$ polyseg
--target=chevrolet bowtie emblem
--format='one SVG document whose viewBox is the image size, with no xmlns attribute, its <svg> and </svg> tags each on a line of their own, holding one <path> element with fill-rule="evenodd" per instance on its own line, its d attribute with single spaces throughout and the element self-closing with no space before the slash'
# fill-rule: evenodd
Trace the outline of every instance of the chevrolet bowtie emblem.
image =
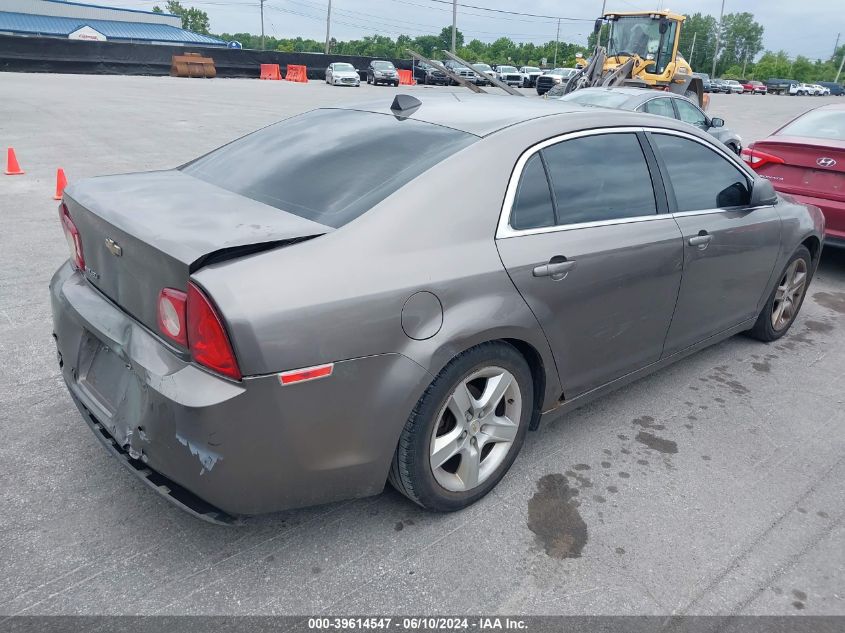
<svg viewBox="0 0 845 633">
<path fill-rule="evenodd" d="M 105 243 L 107 248 L 114 256 L 118 257 L 122 257 L 122 247 L 118 244 L 111 238 L 106 238 Z"/>
</svg>

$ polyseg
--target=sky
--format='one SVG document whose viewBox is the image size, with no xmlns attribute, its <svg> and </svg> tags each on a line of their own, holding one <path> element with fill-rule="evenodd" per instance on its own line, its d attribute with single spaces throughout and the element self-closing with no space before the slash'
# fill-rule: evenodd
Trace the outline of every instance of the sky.
<svg viewBox="0 0 845 633">
<path fill-rule="evenodd" d="M 541 43 L 556 39 L 557 17 L 568 19 L 561 20 L 560 36 L 563 41 L 585 43 L 594 19 L 601 13 L 602 0 L 458 0 L 458 27 L 465 35 L 466 40 L 475 39 L 489 42 L 506 35 L 515 41 Z M 832 54 L 838 33 L 843 32 L 839 43 L 845 43 L 845 0 L 725 0 L 725 13 L 750 11 L 764 27 L 764 48 L 775 50 L 783 49 L 794 55 L 826 59 Z M 332 0 L 332 36 L 339 40 L 358 39 L 366 35 L 380 34 L 395 37 L 401 33 L 413 36 L 440 32 L 443 26 L 451 25 L 452 9 L 450 0 Z M 265 0 L 265 33 L 278 37 L 303 37 L 323 41 L 325 37 L 327 0 Z M 183 5 L 200 8 L 208 13 L 213 33 L 260 32 L 259 0 L 182 0 Z M 607 11 L 626 11 L 665 8 L 681 13 L 708 13 L 718 18 L 721 0 L 606 0 Z M 157 2 L 153 0 L 87 0 L 95 4 L 150 10 Z M 531 17 L 486 11 L 461 4 L 548 17 Z"/>
</svg>

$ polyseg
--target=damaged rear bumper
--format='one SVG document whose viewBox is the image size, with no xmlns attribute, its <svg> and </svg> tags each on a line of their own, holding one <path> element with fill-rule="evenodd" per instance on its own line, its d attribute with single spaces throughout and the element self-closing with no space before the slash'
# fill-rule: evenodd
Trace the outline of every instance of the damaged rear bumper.
<svg viewBox="0 0 845 633">
<path fill-rule="evenodd" d="M 331 378 L 281 387 L 276 375 L 250 377 L 236 383 L 201 370 L 105 298 L 67 264 L 56 273 L 50 284 L 55 339 L 63 377 L 86 422 L 115 456 L 170 501 L 204 519 L 230 524 L 234 516 L 257 514 L 380 493 L 383 488 L 398 437 L 412 407 L 432 378 L 422 367 L 401 354 L 385 354 L 336 362 Z"/>
</svg>

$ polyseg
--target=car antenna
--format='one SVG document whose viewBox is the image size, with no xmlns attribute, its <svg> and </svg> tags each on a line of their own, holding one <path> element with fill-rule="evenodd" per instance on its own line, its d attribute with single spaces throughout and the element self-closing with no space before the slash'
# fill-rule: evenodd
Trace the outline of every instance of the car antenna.
<svg viewBox="0 0 845 633">
<path fill-rule="evenodd" d="M 410 95 L 404 94 L 398 94 L 395 97 L 390 109 L 399 119 L 403 119 L 407 118 L 422 106 L 422 102 L 418 99 Z"/>
</svg>

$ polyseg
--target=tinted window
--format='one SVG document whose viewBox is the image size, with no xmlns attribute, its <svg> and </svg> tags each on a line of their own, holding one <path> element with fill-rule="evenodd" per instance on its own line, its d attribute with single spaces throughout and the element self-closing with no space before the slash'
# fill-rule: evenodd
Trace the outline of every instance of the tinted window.
<svg viewBox="0 0 845 633">
<path fill-rule="evenodd" d="M 705 115 L 697 107 L 683 99 L 676 99 L 675 102 L 681 120 L 705 130 L 708 128 Z"/>
<path fill-rule="evenodd" d="M 223 188 L 324 225 L 339 227 L 354 219 L 412 180 L 421 173 L 474 141 L 477 137 L 448 128 L 412 120 L 397 120 L 394 116 L 356 111 L 325 109 L 310 112 L 272 125 L 222 147 L 182 167 L 185 173 Z"/>
<path fill-rule="evenodd" d="M 656 134 L 652 136 L 664 160 L 676 199 L 678 211 L 691 211 L 733 207 L 747 205 L 750 200 L 750 190 L 748 179 L 741 171 L 725 158 L 701 144 L 684 138 L 661 134 Z"/>
<path fill-rule="evenodd" d="M 562 224 L 589 222 L 647 215 L 656 213 L 655 199 L 649 171 L 637 137 L 633 134 L 601 134 L 568 140 L 543 150 L 549 171 L 558 211 L 558 221 Z M 608 166 L 612 164 L 625 166 L 617 169 Z"/>
<path fill-rule="evenodd" d="M 845 140 L 845 110 L 828 110 L 818 109 L 809 112 L 787 125 L 776 133 L 779 135 L 784 135 Z"/>
<path fill-rule="evenodd" d="M 519 183 L 512 210 L 510 220 L 511 227 L 515 229 L 529 229 L 554 225 L 554 208 L 546 174 L 539 154 L 534 154 L 526 164 Z"/>
<path fill-rule="evenodd" d="M 670 98 L 658 98 L 647 102 L 644 105 L 644 111 L 648 113 L 671 118 L 677 118 Z"/>
</svg>

